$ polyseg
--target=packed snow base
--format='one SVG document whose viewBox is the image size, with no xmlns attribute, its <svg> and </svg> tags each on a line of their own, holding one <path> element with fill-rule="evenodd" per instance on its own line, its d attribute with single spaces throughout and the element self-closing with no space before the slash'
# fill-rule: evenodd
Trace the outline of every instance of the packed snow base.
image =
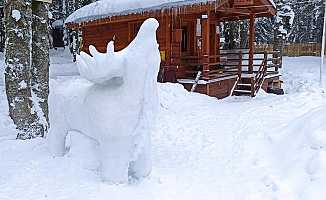
<svg viewBox="0 0 326 200">
<path fill-rule="evenodd" d="M 60 94 L 52 93 L 52 103 L 50 119 L 51 126 L 48 138 L 51 149 L 56 156 L 64 156 L 66 137 L 69 131 L 78 131 L 95 140 L 99 145 L 99 152 L 101 163 L 101 176 L 104 181 L 117 184 L 122 183 L 128 183 L 128 177 L 140 178 L 148 176 L 151 170 L 150 145 L 150 137 L 152 128 L 155 124 L 156 114 L 158 109 L 157 78 L 160 65 L 160 54 L 156 38 L 156 31 L 159 25 L 157 19 L 148 19 L 143 23 L 136 37 L 129 46 L 119 52 L 114 52 L 114 46 L 113 42 L 108 43 L 107 53 L 103 54 L 98 52 L 92 45 L 90 49 L 91 56 L 82 52 L 78 59 L 78 66 L 81 76 L 89 81 L 73 83 L 65 86 L 70 89 L 70 93 Z"/>
<path fill-rule="evenodd" d="M 71 131 L 66 142 L 67 154 L 63 157 L 52 157 L 45 139 L 17 142 L 15 131 L 7 115 L 7 102 L 4 91 L 4 85 L 0 86 L 0 200 L 7 200 L 69 200 L 73 199 L 84 200 L 128 199 L 151 200 L 178 200 L 183 199 L 192 200 L 205 199 L 252 200 L 256 199 L 277 200 L 324 200 L 326 179 L 325 120 L 326 95 L 319 86 L 319 57 L 302 57 L 300 58 L 285 58 L 283 70 L 286 95 L 278 96 L 261 93 L 256 98 L 232 97 L 219 101 L 208 96 L 187 92 L 179 84 L 159 84 L 159 98 L 160 106 L 157 123 L 152 134 L 152 146 L 153 170 L 150 176 L 142 181 L 130 185 L 118 186 L 102 183 L 99 171 L 100 158 L 97 152 L 99 146 L 95 141 L 84 135 Z M 85 84 L 85 80 L 78 76 L 76 64 L 69 62 L 71 58 L 67 51 L 60 50 L 51 52 L 51 91 L 68 95 L 73 85 Z"/>
</svg>

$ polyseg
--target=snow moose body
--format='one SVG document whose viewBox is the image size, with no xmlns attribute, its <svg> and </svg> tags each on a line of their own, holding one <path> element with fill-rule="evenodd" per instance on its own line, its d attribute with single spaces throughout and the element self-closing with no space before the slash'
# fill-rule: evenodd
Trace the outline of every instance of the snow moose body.
<svg viewBox="0 0 326 200">
<path fill-rule="evenodd" d="M 158 107 L 157 78 L 160 62 L 160 54 L 156 38 L 156 31 L 159 25 L 157 20 L 150 18 L 143 23 L 136 37 L 126 49 L 115 53 L 113 41 L 109 43 L 105 54 L 99 53 L 94 47 L 90 47 L 90 53 L 92 57 L 82 52 L 78 59 L 78 66 L 81 76 L 89 81 L 84 84 L 66 86 L 72 89 L 68 97 L 52 93 L 53 107 L 50 113 L 51 126 L 48 139 L 51 151 L 57 156 L 63 156 L 65 152 L 65 138 L 69 131 L 77 131 L 94 139 L 98 142 L 100 151 L 101 175 L 103 180 L 112 183 L 127 183 L 129 176 L 140 178 L 149 175 L 151 169 L 150 146 L 150 137 L 151 129 L 154 124 Z"/>
</svg>

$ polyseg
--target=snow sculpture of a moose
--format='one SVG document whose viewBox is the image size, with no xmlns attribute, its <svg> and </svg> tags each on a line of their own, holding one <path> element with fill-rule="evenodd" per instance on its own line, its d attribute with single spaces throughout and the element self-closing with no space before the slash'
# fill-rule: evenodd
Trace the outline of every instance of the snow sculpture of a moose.
<svg viewBox="0 0 326 200">
<path fill-rule="evenodd" d="M 145 21 L 141 27 L 136 37 L 129 46 L 119 52 L 114 52 L 114 45 L 111 41 L 107 47 L 107 53 L 103 54 L 98 52 L 92 45 L 89 49 L 92 57 L 87 54 L 82 52 L 78 59 L 78 66 L 81 76 L 88 80 L 87 84 L 80 86 L 72 86 L 69 94 L 64 95 L 52 103 L 55 105 L 50 114 L 51 126 L 48 138 L 50 148 L 55 156 L 63 156 L 65 153 L 65 141 L 68 131 L 77 131 L 94 139 L 99 143 L 101 168 L 100 166 L 101 175 L 103 180 L 114 184 L 127 183 L 129 177 L 141 178 L 149 175 L 151 169 L 150 146 L 150 140 L 151 130 L 154 123 L 158 107 L 157 78 L 160 62 L 160 54 L 156 38 L 156 31 L 159 25 L 156 19 L 150 18 Z"/>
</svg>

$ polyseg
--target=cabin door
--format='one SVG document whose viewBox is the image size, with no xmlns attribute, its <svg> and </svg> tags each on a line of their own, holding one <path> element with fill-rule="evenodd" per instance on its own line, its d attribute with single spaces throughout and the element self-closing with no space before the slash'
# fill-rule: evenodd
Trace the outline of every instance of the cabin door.
<svg viewBox="0 0 326 200">
<path fill-rule="evenodd" d="M 216 36 L 217 38 L 216 24 L 212 23 L 214 24 L 210 24 L 210 39 L 209 43 L 210 55 L 216 55 L 217 53 L 217 43 Z"/>
</svg>

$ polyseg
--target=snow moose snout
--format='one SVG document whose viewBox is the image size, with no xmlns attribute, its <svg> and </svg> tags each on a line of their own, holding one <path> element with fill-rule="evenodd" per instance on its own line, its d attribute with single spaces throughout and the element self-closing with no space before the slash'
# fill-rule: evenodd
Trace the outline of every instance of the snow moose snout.
<svg viewBox="0 0 326 200">
<path fill-rule="evenodd" d="M 149 176 L 151 169 L 151 162 L 150 151 L 151 141 L 150 137 L 158 108 L 157 77 L 160 64 L 160 54 L 156 38 L 156 34 L 159 24 L 156 19 L 150 18 L 143 23 L 135 39 L 122 51 L 114 52 L 114 42 L 108 42 L 107 53 L 99 53 L 94 46 L 89 46 L 90 54 L 82 53 L 78 58 L 78 67 L 81 75 L 85 80 L 67 86 L 71 92 L 67 95 L 61 94 L 51 94 L 50 101 L 53 101 L 50 113 L 51 126 L 48 138 L 50 149 L 55 156 L 63 156 L 65 152 L 65 139 L 69 131 L 77 131 L 94 139 L 99 143 L 100 169 L 102 179 L 107 182 L 117 184 L 128 182 L 129 177 L 138 178 Z"/>
</svg>

